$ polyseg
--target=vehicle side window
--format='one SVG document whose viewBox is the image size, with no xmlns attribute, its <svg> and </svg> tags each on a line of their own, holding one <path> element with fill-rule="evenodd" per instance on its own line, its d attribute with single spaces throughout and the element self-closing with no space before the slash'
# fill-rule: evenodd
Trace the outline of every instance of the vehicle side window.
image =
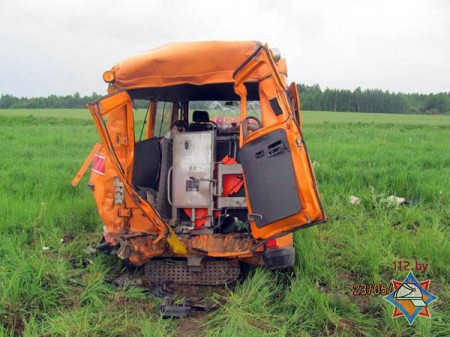
<svg viewBox="0 0 450 337">
<path fill-rule="evenodd" d="M 258 101 L 248 101 L 247 104 L 247 115 L 250 116 L 257 117 L 255 118 L 261 119 L 261 111 L 260 102 Z"/>
<path fill-rule="evenodd" d="M 173 107 L 173 102 L 165 102 L 161 101 L 157 103 L 156 109 L 155 124 L 154 136 L 161 137 L 165 135 L 169 131 L 170 127 L 171 119 L 171 115 Z"/>
<path fill-rule="evenodd" d="M 132 101 L 134 112 L 134 117 L 135 137 L 135 141 L 138 142 L 145 139 L 145 130 L 147 114 L 148 104 L 149 106 L 149 100 L 137 99 L 136 99 Z"/>
</svg>

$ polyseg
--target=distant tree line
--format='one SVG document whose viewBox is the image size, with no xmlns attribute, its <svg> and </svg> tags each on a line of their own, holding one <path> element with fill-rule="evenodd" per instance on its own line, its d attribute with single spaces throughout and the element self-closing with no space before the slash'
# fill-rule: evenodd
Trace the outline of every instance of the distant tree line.
<svg viewBox="0 0 450 337">
<path fill-rule="evenodd" d="M 329 89 L 321 90 L 320 85 L 314 85 L 310 86 L 301 84 L 298 87 L 301 100 L 302 110 L 335 111 L 364 112 L 385 113 L 447 114 L 450 114 L 450 92 L 446 93 L 428 94 L 408 93 L 392 93 L 388 91 L 383 91 L 379 89 L 370 89 L 362 90 L 358 88 L 353 91 L 341 89 Z"/>
<path fill-rule="evenodd" d="M 383 91 L 379 89 L 370 89 L 362 90 L 358 88 L 353 91 L 342 89 L 328 89 L 322 90 L 319 85 L 314 85 L 310 86 L 301 84 L 298 87 L 301 100 L 302 110 L 331 111 L 367 112 L 396 113 L 437 114 L 450 114 L 450 92 L 446 93 L 428 94 L 408 93 L 392 93 L 388 91 Z M 87 103 L 93 101 L 101 96 L 95 92 L 88 96 L 82 96 L 78 93 L 62 96 L 51 95 L 47 97 L 35 97 L 31 98 L 23 97 L 19 98 L 11 95 L 0 95 L 0 109 L 70 108 L 85 108 Z M 146 102 L 141 100 L 135 102 L 135 107 L 146 108 Z"/>
<path fill-rule="evenodd" d="M 94 92 L 89 96 L 82 96 L 77 92 L 77 93 L 70 95 L 61 96 L 51 95 L 47 97 L 34 97 L 30 98 L 26 97 L 21 97 L 21 98 L 10 95 L 0 95 L 0 109 L 21 109 L 64 108 L 86 108 L 86 104 L 102 96 Z"/>
</svg>

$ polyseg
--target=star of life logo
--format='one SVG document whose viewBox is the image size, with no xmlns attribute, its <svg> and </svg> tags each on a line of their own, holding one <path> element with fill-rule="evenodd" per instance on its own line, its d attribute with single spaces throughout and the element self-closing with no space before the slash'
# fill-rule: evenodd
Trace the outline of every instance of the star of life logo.
<svg viewBox="0 0 450 337">
<path fill-rule="evenodd" d="M 394 305 L 393 318 L 404 316 L 411 326 L 418 316 L 430 317 L 429 305 L 438 298 L 428 291 L 430 282 L 430 280 L 419 282 L 410 271 L 408 275 L 403 282 L 394 280 L 392 281 L 394 289 L 390 294 L 383 298 Z"/>
</svg>

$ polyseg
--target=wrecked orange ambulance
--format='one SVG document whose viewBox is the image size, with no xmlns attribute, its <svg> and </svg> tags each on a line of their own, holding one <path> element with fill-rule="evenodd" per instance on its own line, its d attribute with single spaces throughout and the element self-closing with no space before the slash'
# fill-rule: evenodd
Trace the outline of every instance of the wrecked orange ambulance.
<svg viewBox="0 0 450 337">
<path fill-rule="evenodd" d="M 295 82 L 288 85 L 286 63 L 278 51 L 258 42 L 225 42 L 212 41 L 168 44 L 117 64 L 103 74 L 104 81 L 108 83 L 108 95 L 88 104 L 102 143 L 96 145 L 73 181 L 75 186 L 91 162 L 90 186 L 103 224 L 103 238 L 98 248 L 138 266 L 145 266 L 145 276 L 153 283 L 169 281 L 178 283 L 211 285 L 231 282 L 237 279 L 242 264 L 264 265 L 273 270 L 288 268 L 294 265 L 293 231 L 326 222 L 302 131 L 299 96 Z M 135 110 L 135 105 L 146 106 L 145 110 Z"/>
</svg>

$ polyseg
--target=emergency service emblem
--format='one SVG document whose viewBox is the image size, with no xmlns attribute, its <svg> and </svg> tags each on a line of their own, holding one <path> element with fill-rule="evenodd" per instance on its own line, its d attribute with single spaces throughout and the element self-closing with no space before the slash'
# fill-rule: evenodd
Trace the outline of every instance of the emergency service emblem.
<svg viewBox="0 0 450 337">
<path fill-rule="evenodd" d="M 392 280 L 394 291 L 385 297 L 383 298 L 394 305 L 393 318 L 404 316 L 411 326 L 417 316 L 430 317 L 429 305 L 438 298 L 428 291 L 430 282 L 430 280 L 419 282 L 415 277 L 411 271 L 403 282 Z"/>
</svg>

